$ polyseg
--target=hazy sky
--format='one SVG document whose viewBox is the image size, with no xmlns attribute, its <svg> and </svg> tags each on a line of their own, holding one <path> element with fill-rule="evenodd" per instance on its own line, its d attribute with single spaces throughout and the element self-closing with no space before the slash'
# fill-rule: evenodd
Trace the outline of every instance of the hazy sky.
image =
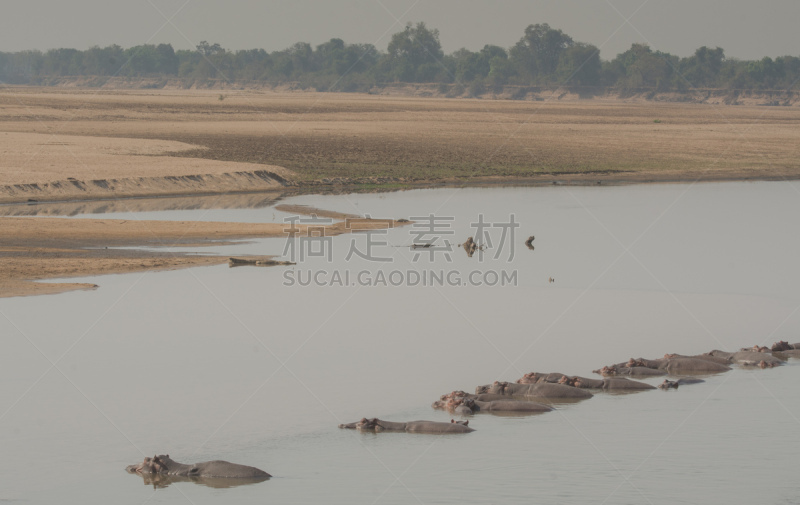
<svg viewBox="0 0 800 505">
<path fill-rule="evenodd" d="M 70 47 L 81 49 L 115 43 L 125 47 L 146 43 L 170 43 L 177 49 L 191 49 L 200 41 L 217 42 L 227 49 L 263 48 L 269 51 L 283 49 L 301 40 L 316 45 L 336 36 L 350 43 L 372 43 L 384 51 L 392 33 L 400 31 L 407 21 L 423 21 L 440 31 L 440 39 L 447 54 L 463 46 L 474 51 L 489 43 L 507 47 L 518 41 L 527 25 L 545 22 L 566 32 L 576 40 L 599 45 L 603 59 L 610 59 L 636 42 L 649 43 L 652 48 L 687 57 L 699 46 L 722 46 L 730 58 L 755 59 L 765 56 L 800 55 L 800 0 L 393 0 L 229 0 L 225 2 L 208 0 L 4 0 L 0 1 L 0 51 Z"/>
</svg>

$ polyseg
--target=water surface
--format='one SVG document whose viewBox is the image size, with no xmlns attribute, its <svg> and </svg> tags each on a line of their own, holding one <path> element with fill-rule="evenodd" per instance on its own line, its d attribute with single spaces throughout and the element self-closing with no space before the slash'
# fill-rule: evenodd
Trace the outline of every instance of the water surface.
<svg viewBox="0 0 800 505">
<path fill-rule="evenodd" d="M 345 257 L 353 241 L 363 249 L 364 235 L 332 238 L 332 263 L 314 257 L 294 267 L 296 271 L 367 271 L 374 278 L 379 270 L 516 271 L 518 286 L 283 286 L 289 268 L 211 268 L 93 277 L 100 290 L 0 301 L 0 330 L 4 344 L 0 360 L 0 499 L 24 502 L 205 503 L 321 503 L 699 503 L 793 503 L 799 493 L 793 471 L 799 450 L 792 435 L 798 426 L 800 369 L 794 363 L 772 370 L 736 370 L 672 392 L 649 391 L 631 395 L 600 395 L 544 415 L 525 417 L 474 416 L 476 432 L 462 436 L 369 435 L 338 429 L 337 424 L 375 416 L 391 420 L 449 420 L 451 416 L 428 406 L 443 393 L 500 380 L 515 380 L 530 371 L 591 375 L 591 369 L 632 357 L 650 357 L 800 340 L 800 235 L 800 192 L 793 182 L 766 182 L 597 188 L 569 187 L 420 190 L 396 193 L 294 197 L 282 201 L 380 217 L 453 216 L 451 241 L 459 243 L 472 234 L 480 213 L 489 223 L 519 221 L 513 258 L 469 258 L 459 249 L 451 257 L 413 260 L 411 227 L 390 230 L 377 254 L 394 259 L 390 264 Z M 159 452 L 183 462 L 223 459 L 262 468 L 275 476 L 267 482 L 224 489 L 179 482 L 157 490 L 123 468 Z M 211 203 L 189 210 L 118 211 L 103 216 L 136 219 L 274 221 L 287 216 L 260 202 L 254 209 L 215 208 Z M 273 238 L 211 249 L 222 254 L 282 254 L 286 241 Z M 536 236 L 532 252 L 521 244 L 531 234 Z"/>
</svg>

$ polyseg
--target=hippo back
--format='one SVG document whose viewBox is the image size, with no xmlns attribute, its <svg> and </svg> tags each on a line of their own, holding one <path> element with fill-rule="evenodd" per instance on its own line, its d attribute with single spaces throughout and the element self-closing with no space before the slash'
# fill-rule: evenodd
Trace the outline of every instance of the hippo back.
<svg viewBox="0 0 800 505">
<path fill-rule="evenodd" d="M 731 369 L 729 366 L 702 359 L 688 358 L 677 358 L 668 360 L 666 365 L 663 369 L 672 375 L 710 374 L 726 372 Z"/>
<path fill-rule="evenodd" d="M 216 478 L 236 478 L 253 479 L 271 477 L 268 473 L 252 466 L 242 465 L 220 460 L 199 463 L 192 465 L 186 476 L 191 477 Z"/>
<path fill-rule="evenodd" d="M 603 382 L 602 389 L 613 391 L 634 391 L 656 389 L 656 387 L 642 382 L 630 380 L 625 378 L 606 378 Z"/>
</svg>

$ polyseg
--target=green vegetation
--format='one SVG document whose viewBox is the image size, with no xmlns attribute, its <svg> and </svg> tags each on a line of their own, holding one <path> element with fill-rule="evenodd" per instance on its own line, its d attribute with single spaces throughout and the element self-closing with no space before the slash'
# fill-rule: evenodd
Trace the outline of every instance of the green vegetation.
<svg viewBox="0 0 800 505">
<path fill-rule="evenodd" d="M 574 41 L 570 36 L 545 24 L 529 25 L 517 44 L 508 49 L 492 45 L 475 52 L 463 48 L 446 56 L 441 47 L 438 30 L 430 29 L 423 23 L 409 24 L 403 30 L 393 35 L 385 53 L 370 44 L 348 44 L 337 37 L 314 48 L 309 43 L 299 42 L 287 49 L 269 53 L 262 49 L 229 51 L 219 45 L 202 41 L 194 51 L 174 51 L 170 44 L 142 45 L 124 49 L 116 45 L 85 50 L 61 49 L 0 53 L 0 82 L 11 84 L 47 84 L 53 78 L 84 76 L 157 77 L 164 86 L 167 78 L 180 78 L 188 86 L 215 80 L 230 82 L 256 81 L 274 85 L 288 83 L 320 91 L 365 91 L 389 83 L 440 83 L 439 90 L 449 96 L 475 96 L 501 90 L 503 86 L 517 86 L 513 99 L 527 96 L 527 86 L 544 87 L 564 86 L 576 88 L 611 87 L 621 92 L 652 91 L 686 92 L 691 89 L 766 90 L 791 90 L 800 82 L 800 58 L 792 56 L 745 61 L 725 57 L 723 48 L 700 47 L 692 56 L 684 58 L 651 49 L 648 45 L 636 44 L 610 61 L 601 61 L 599 49 L 593 45 Z M 102 85 L 96 81 L 87 85 Z"/>
</svg>

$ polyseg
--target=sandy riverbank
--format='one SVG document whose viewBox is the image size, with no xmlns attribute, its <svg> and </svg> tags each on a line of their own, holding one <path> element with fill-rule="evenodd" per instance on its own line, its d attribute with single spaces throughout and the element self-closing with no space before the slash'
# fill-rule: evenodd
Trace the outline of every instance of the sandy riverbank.
<svg viewBox="0 0 800 505">
<path fill-rule="evenodd" d="M 484 183 L 528 184 L 567 183 L 593 184 L 712 180 L 792 179 L 800 178 L 800 118 L 795 107 L 769 107 L 746 105 L 659 103 L 614 99 L 525 101 L 230 90 L 223 92 L 195 90 L 118 90 L 5 87 L 0 91 L 0 202 L 62 201 L 59 208 L 31 206 L 30 214 L 68 214 L 80 208 L 135 210 L 139 204 L 127 197 L 274 192 L 268 197 L 245 197 L 257 201 L 277 198 L 287 188 L 316 191 L 357 187 L 378 189 L 446 184 L 469 185 Z M 198 223 L 0 218 L 0 296 L 63 291 L 87 286 L 34 283 L 30 280 L 179 267 L 224 262 L 227 258 L 122 251 L 105 247 L 199 244 L 251 237 L 285 236 L 282 224 Z M 347 232 L 337 223 L 328 233 Z"/>
<path fill-rule="evenodd" d="M 629 183 L 654 181 L 776 179 L 800 177 L 800 118 L 795 107 L 646 102 L 617 99 L 524 101 L 473 99 L 452 99 L 324 93 L 300 93 L 248 90 L 219 92 L 196 90 L 75 90 L 7 87 L 0 94 L 0 201 L 69 200 L 130 196 L 200 194 L 267 190 L 288 185 L 319 187 L 342 185 L 398 186 L 448 183 L 515 182 Z"/>
<path fill-rule="evenodd" d="M 0 219 L 0 288 L 0 297 L 59 293 L 76 289 L 95 288 L 94 284 L 74 283 L 38 283 L 37 280 L 168 269 L 219 264 L 229 261 L 227 256 L 199 256 L 175 252 L 169 249 L 175 247 L 220 245 L 238 239 L 274 237 L 288 237 L 287 225 L 280 223 L 253 224 L 249 223 L 158 221 L 5 217 Z M 356 229 L 371 229 L 403 225 L 394 221 L 370 220 L 359 220 Z M 350 222 L 340 221 L 323 227 L 325 236 L 333 236 L 350 232 Z M 295 230 L 299 237 L 309 234 L 308 225 L 299 224 Z M 158 247 L 156 251 L 132 250 L 125 247 Z"/>
</svg>

